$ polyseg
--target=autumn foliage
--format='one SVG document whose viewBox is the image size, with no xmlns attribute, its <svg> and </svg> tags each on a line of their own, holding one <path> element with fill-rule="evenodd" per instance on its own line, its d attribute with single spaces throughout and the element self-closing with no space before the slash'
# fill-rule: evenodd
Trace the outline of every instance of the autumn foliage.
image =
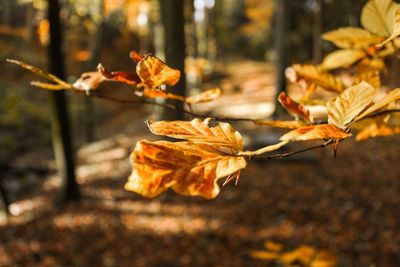
<svg viewBox="0 0 400 267">
<path fill-rule="evenodd" d="M 296 64 L 288 68 L 286 72 L 289 82 L 302 91 L 302 96 L 295 100 L 286 93 L 281 93 L 278 98 L 280 103 L 294 119 L 285 121 L 263 120 L 249 120 L 258 125 L 288 129 L 275 144 L 253 151 L 245 150 L 243 138 L 230 124 L 189 111 L 192 104 L 211 101 L 220 96 L 221 90 L 213 89 L 194 96 L 186 97 L 170 93 L 168 87 L 177 84 L 182 74 L 153 55 L 142 56 L 133 51 L 130 55 L 133 62 L 133 71 L 124 72 L 108 70 L 100 64 L 96 71 L 85 73 L 76 81 L 71 84 L 28 64 L 14 60 L 8 60 L 30 70 L 50 82 L 31 82 L 35 87 L 51 90 L 71 90 L 78 93 L 84 91 L 89 95 L 97 96 L 94 92 L 103 82 L 117 82 L 130 86 L 134 94 L 143 99 L 161 98 L 179 100 L 186 104 L 188 114 L 197 117 L 190 121 L 149 121 L 148 126 L 152 134 L 179 139 L 179 142 L 142 140 L 138 142 L 131 156 L 133 170 L 125 186 L 126 190 L 132 191 L 146 197 L 156 197 L 170 188 L 177 193 L 190 196 L 199 196 L 209 199 L 215 198 L 220 192 L 218 181 L 225 177 L 225 183 L 234 179 L 238 180 L 241 172 L 252 158 L 261 156 L 278 157 L 290 156 L 292 153 L 280 154 L 276 151 L 291 142 L 302 142 L 316 140 L 324 141 L 318 147 L 333 145 L 335 154 L 340 141 L 355 136 L 357 140 L 364 140 L 371 137 L 400 133 L 398 112 L 396 101 L 400 100 L 400 89 L 389 90 L 381 85 L 381 78 L 385 70 L 385 58 L 393 56 L 400 45 L 398 37 L 400 33 L 400 7 L 392 0 L 369 0 L 362 11 L 361 22 L 364 28 L 345 27 L 323 34 L 323 39 L 333 43 L 339 49 L 327 55 L 320 65 L 304 65 Z M 317 105 L 324 110 L 324 114 L 313 114 L 311 107 Z M 325 97 L 324 92 L 328 92 L 335 97 Z M 285 254 L 279 254 L 282 259 L 289 257 Z M 343 73 L 350 77 L 345 80 Z"/>
</svg>

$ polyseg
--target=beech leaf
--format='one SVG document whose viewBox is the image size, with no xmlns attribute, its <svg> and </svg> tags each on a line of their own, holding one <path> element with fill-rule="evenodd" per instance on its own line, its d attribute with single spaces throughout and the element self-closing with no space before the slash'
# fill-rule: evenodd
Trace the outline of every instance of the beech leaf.
<svg viewBox="0 0 400 267">
<path fill-rule="evenodd" d="M 339 93 L 344 89 L 344 85 L 342 81 L 338 78 L 326 72 L 321 66 L 295 64 L 288 68 L 285 73 L 290 76 L 292 82 L 297 81 L 304 80 L 310 84 L 314 84 L 328 91 Z"/>
<path fill-rule="evenodd" d="M 374 104 L 366 110 L 355 119 L 355 121 L 359 120 L 369 115 L 378 110 L 395 101 L 400 100 L 400 88 L 398 88 L 391 91 L 382 99 Z"/>
<path fill-rule="evenodd" d="M 321 125 L 315 125 L 307 126 L 293 130 L 286 134 L 281 137 L 280 140 L 289 142 L 298 141 L 306 141 L 322 139 L 338 139 L 338 140 L 347 138 L 351 136 L 351 134 L 345 132 L 334 125 L 330 124 L 323 124 Z"/>
<path fill-rule="evenodd" d="M 327 32 L 322 35 L 322 38 L 333 43 L 340 48 L 345 48 L 360 49 L 367 48 L 378 43 L 382 41 L 383 38 L 372 34 L 368 31 L 364 29 L 360 28 L 352 27 L 344 27 L 331 31 Z"/>
<path fill-rule="evenodd" d="M 395 16 L 398 5 L 394 1 L 390 0 L 369 0 L 367 4 L 363 7 L 361 15 L 361 22 L 362 26 L 374 34 L 387 37 L 391 35 L 394 27 L 395 21 Z"/>
<path fill-rule="evenodd" d="M 208 102 L 212 101 L 221 96 L 221 90 L 218 88 L 216 88 L 214 89 L 207 90 L 197 95 L 194 95 L 186 98 L 186 102 L 189 104 L 201 103 Z"/>
<path fill-rule="evenodd" d="M 366 108 L 371 102 L 375 94 L 375 89 L 371 85 L 366 82 L 361 82 L 360 84 L 350 87 L 345 90 L 337 97 L 327 102 L 328 122 L 329 124 L 333 124 L 342 129 L 344 129 Z"/>
<path fill-rule="evenodd" d="M 400 34 L 400 7 L 398 7 L 396 11 L 395 18 L 395 23 L 394 23 L 391 36 L 384 41 L 379 45 L 382 46 L 393 40 L 399 36 Z"/>
<path fill-rule="evenodd" d="M 239 132 L 235 131 L 229 123 L 218 122 L 210 118 L 208 118 L 203 121 L 197 118 L 190 121 L 160 121 L 154 122 L 148 121 L 148 125 L 153 134 L 166 136 L 178 139 L 185 139 L 194 143 L 212 145 L 229 154 L 235 154 L 243 149 L 244 145 L 243 139 Z"/>
<path fill-rule="evenodd" d="M 153 89 L 159 88 L 162 85 L 168 85 L 173 86 L 179 81 L 180 77 L 180 71 L 169 67 L 162 61 L 156 57 L 151 55 L 147 55 L 138 63 L 136 67 L 136 71 L 142 83 L 146 88 Z"/>
<path fill-rule="evenodd" d="M 232 175 L 238 175 L 240 170 L 246 167 L 246 160 L 242 157 L 238 157 L 226 155 L 206 145 L 196 144 L 185 142 L 181 142 L 173 143 L 165 141 L 150 142 L 150 141 L 143 140 L 138 142 L 132 155 L 133 165 L 133 171 L 128 181 L 125 186 L 126 190 L 132 191 L 147 197 L 155 197 L 170 188 L 180 194 L 194 196 L 200 196 L 208 199 L 215 198 L 218 194 L 220 189 L 217 183 L 218 179 Z"/>
<path fill-rule="evenodd" d="M 361 59 L 365 57 L 366 57 L 366 53 L 364 51 L 356 49 L 341 49 L 343 50 L 338 50 L 331 53 L 326 56 L 323 61 L 322 66 L 324 69 L 329 70 L 339 68 L 345 68 L 349 67 Z"/>
<path fill-rule="evenodd" d="M 298 117 L 299 117 L 304 120 L 308 123 L 312 123 L 313 122 L 313 118 L 308 109 L 302 105 L 298 103 L 289 97 L 285 92 L 281 92 L 278 97 L 278 100 L 287 111 L 291 114 L 297 118 Z"/>
</svg>

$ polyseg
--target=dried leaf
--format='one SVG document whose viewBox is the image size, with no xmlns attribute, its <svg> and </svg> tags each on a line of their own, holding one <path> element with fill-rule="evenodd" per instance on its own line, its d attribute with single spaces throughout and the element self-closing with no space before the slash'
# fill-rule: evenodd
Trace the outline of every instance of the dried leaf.
<svg viewBox="0 0 400 267">
<path fill-rule="evenodd" d="M 201 103 L 208 102 L 212 101 L 221 96 L 221 90 L 218 88 L 215 89 L 213 89 L 207 90 L 197 95 L 191 96 L 186 98 L 186 102 L 189 104 Z"/>
<path fill-rule="evenodd" d="M 363 8 L 361 15 L 361 22 L 362 26 L 374 34 L 382 36 L 390 36 L 394 27 L 395 21 L 395 16 L 398 5 L 394 1 L 390 0 L 370 0 Z"/>
<path fill-rule="evenodd" d="M 364 51 L 356 49 L 341 49 L 343 50 L 338 50 L 331 53 L 326 56 L 323 61 L 322 66 L 324 69 L 329 70 L 339 68 L 347 68 L 366 56 L 366 54 Z"/>
<path fill-rule="evenodd" d="M 339 28 L 339 29 L 324 33 L 322 36 L 323 39 L 334 43 L 337 47 L 341 48 L 345 48 L 360 49 L 367 48 L 373 45 L 377 44 L 382 41 L 383 38 L 378 36 L 373 35 L 368 31 L 364 29 L 360 28 L 352 27 Z"/>
<path fill-rule="evenodd" d="M 382 99 L 370 107 L 359 115 L 355 120 L 356 121 L 361 119 L 384 107 L 391 103 L 395 101 L 400 100 L 400 88 L 398 88 L 391 91 Z"/>
<path fill-rule="evenodd" d="M 385 40 L 385 41 L 380 44 L 380 46 L 382 46 L 388 43 L 396 38 L 400 35 L 400 8 L 398 7 L 396 11 L 395 18 L 395 22 L 392 29 L 391 33 L 392 33 L 390 37 Z"/>
<path fill-rule="evenodd" d="M 87 91 L 97 89 L 102 82 L 106 79 L 102 73 L 98 72 L 88 72 L 81 74 L 81 77 L 72 84 L 75 89 Z"/>
<path fill-rule="evenodd" d="M 142 81 L 136 73 L 128 72 L 115 71 L 111 72 L 106 69 L 100 64 L 97 67 L 98 72 L 102 74 L 107 80 L 126 84 L 131 85 L 136 85 L 138 84 Z"/>
<path fill-rule="evenodd" d="M 364 81 L 368 83 L 374 87 L 375 89 L 379 89 L 381 86 L 381 84 L 379 72 L 380 71 L 374 70 L 372 71 L 359 72 L 355 79 L 353 83 L 353 85 L 356 85 Z"/>
<path fill-rule="evenodd" d="M 345 132 L 340 129 L 334 125 L 330 124 L 323 124 L 321 125 L 315 125 L 307 126 L 293 130 L 286 134 L 281 137 L 280 140 L 289 142 L 298 141 L 305 141 L 323 139 L 343 139 L 347 138 L 351 136 L 351 134 Z"/>
<path fill-rule="evenodd" d="M 297 81 L 301 80 L 305 80 L 307 83 L 314 84 L 328 91 L 340 93 L 344 89 L 344 85 L 342 81 L 338 78 L 326 72 L 322 67 L 311 65 L 304 65 L 296 64 L 291 67 L 294 71 L 295 76 Z"/>
<path fill-rule="evenodd" d="M 136 52 L 138 51 L 132 50 L 129 55 L 129 56 L 136 64 L 140 62 L 143 58 L 139 53 Z"/>
<path fill-rule="evenodd" d="M 308 123 L 312 123 L 313 122 L 313 118 L 308 109 L 302 105 L 298 103 L 289 97 L 285 92 L 281 92 L 278 97 L 278 100 L 287 111 L 291 114 L 297 118 L 298 117 L 304 120 Z"/>
<path fill-rule="evenodd" d="M 167 91 L 159 89 L 150 89 L 146 88 L 142 93 L 141 96 L 144 96 L 150 98 L 163 98 L 167 99 L 178 100 L 184 102 L 186 101 L 186 98 L 176 94 L 168 93 Z"/>
<path fill-rule="evenodd" d="M 179 139 L 186 139 L 193 143 L 202 144 L 213 145 L 227 153 L 234 154 L 243 149 L 244 145 L 243 139 L 239 132 L 235 131 L 230 124 L 216 121 L 210 118 L 208 118 L 203 121 L 197 118 L 191 121 L 169 121 L 147 122 L 151 132 L 157 135 L 167 136 Z"/>
<path fill-rule="evenodd" d="M 180 71 L 173 69 L 168 66 L 162 61 L 156 57 L 151 55 L 147 55 L 138 63 L 136 67 L 136 71 L 142 82 L 142 83 L 146 88 L 153 89 L 159 88 L 162 85 L 168 85 L 173 86 L 179 81 L 180 77 Z"/>
<path fill-rule="evenodd" d="M 362 82 L 345 90 L 340 96 L 331 100 L 327 103 L 328 119 L 328 124 L 333 124 L 342 129 L 344 129 L 366 108 L 371 102 L 375 94 L 375 89 L 371 85 L 366 82 Z"/>
<path fill-rule="evenodd" d="M 143 140 L 138 142 L 132 155 L 134 169 L 125 187 L 126 190 L 132 191 L 147 197 L 154 197 L 165 191 L 169 188 L 180 194 L 195 196 L 201 196 L 208 199 L 215 198 L 218 194 L 220 190 L 217 183 L 218 179 L 234 174 L 246 167 L 246 162 L 244 158 L 225 155 L 209 146 L 183 142 L 174 143 L 163 141 L 152 142 Z"/>
<path fill-rule="evenodd" d="M 306 126 L 306 125 L 304 122 L 300 121 L 277 121 L 261 120 L 257 120 L 252 122 L 254 123 L 254 124 L 262 126 L 267 126 L 279 128 L 291 129 L 295 129 L 300 128 Z"/>
<path fill-rule="evenodd" d="M 366 127 L 356 135 L 356 141 L 363 141 L 372 138 L 380 136 L 387 136 L 391 135 L 400 134 L 400 127 L 398 126 L 392 127 L 382 123 L 375 122 Z"/>
</svg>

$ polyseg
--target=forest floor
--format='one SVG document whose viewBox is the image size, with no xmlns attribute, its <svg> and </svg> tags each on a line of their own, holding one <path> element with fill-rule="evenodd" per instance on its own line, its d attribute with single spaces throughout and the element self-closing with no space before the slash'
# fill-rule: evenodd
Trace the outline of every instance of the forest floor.
<svg viewBox="0 0 400 267">
<path fill-rule="evenodd" d="M 129 155 L 136 141 L 145 138 L 153 138 L 143 122 L 146 112 L 126 111 L 114 115 L 113 124 L 100 124 L 101 140 L 83 147 L 79 150 L 77 173 L 82 195 L 81 202 L 59 205 L 52 205 L 58 197 L 60 184 L 57 176 L 51 173 L 11 205 L 12 217 L 0 224 L 0 266 L 161 266 L 165 267 L 186 266 L 281 266 L 274 262 L 265 261 L 251 257 L 251 251 L 264 249 L 264 242 L 271 241 L 281 244 L 286 251 L 306 245 L 335 254 L 338 260 L 338 266 L 398 266 L 400 259 L 400 166 L 400 136 L 379 138 L 357 143 L 351 140 L 340 143 L 338 157 L 334 158 L 331 148 L 315 150 L 297 157 L 278 160 L 256 160 L 249 163 L 237 186 L 231 183 L 222 188 L 220 195 L 213 200 L 185 197 L 168 192 L 155 199 L 146 199 L 122 189 L 131 170 Z M 237 129 L 250 129 L 248 124 L 239 124 Z M 26 158 L 37 159 L 38 150 Z M 259 134 L 269 134 L 263 130 Z"/>
</svg>

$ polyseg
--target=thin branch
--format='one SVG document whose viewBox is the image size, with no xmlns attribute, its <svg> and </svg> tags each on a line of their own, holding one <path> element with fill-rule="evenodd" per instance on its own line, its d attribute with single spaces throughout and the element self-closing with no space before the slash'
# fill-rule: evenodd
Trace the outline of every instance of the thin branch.
<svg viewBox="0 0 400 267">
<path fill-rule="evenodd" d="M 95 94 L 90 94 L 90 96 L 95 98 L 112 101 L 115 102 L 125 104 L 145 104 L 159 106 L 165 108 L 167 108 L 179 111 L 183 113 L 192 117 L 205 118 L 211 117 L 219 121 L 254 121 L 253 119 L 245 118 L 238 118 L 222 117 L 218 117 L 207 114 L 199 114 L 176 106 L 171 104 L 161 103 L 160 103 L 143 98 L 132 100 L 120 99 L 112 97 L 94 93 Z"/>
<path fill-rule="evenodd" d="M 294 155 L 313 150 L 320 148 L 323 148 L 336 142 L 334 139 L 331 139 L 322 144 L 310 147 L 296 151 L 285 153 L 276 154 L 272 155 L 257 155 L 252 158 L 256 159 L 276 159 L 285 158 Z"/>
</svg>

